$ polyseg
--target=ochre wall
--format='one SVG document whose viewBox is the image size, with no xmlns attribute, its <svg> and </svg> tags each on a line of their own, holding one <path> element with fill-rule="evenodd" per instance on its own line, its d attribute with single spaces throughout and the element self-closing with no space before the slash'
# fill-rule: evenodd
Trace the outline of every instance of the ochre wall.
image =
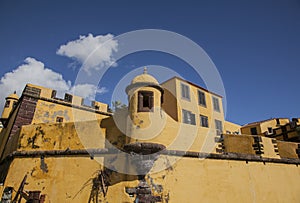
<svg viewBox="0 0 300 203">
<path fill-rule="evenodd" d="M 171 116 L 174 120 L 179 121 L 178 118 L 178 113 L 177 108 L 178 110 L 177 103 L 178 103 L 176 95 L 176 90 L 175 86 L 176 82 L 175 80 L 169 80 L 160 85 L 164 88 L 164 91 L 162 107 L 167 114 Z"/>
<path fill-rule="evenodd" d="M 253 148 L 254 140 L 252 136 L 237 135 L 233 135 L 229 134 L 231 135 L 223 135 L 224 139 L 224 142 L 225 152 L 230 153 L 251 154 L 255 154 L 255 152 Z"/>
<path fill-rule="evenodd" d="M 260 125 L 261 124 L 254 124 L 256 125 L 252 125 L 246 126 L 241 128 L 241 133 L 247 135 L 251 135 L 251 128 L 252 128 L 256 127 L 257 131 L 257 134 L 261 134 Z"/>
<path fill-rule="evenodd" d="M 159 172 L 151 174 L 146 176 L 147 183 L 152 187 L 152 191 L 155 195 L 159 195 L 163 198 L 163 202 L 215 202 L 300 202 L 299 192 L 300 168 L 295 165 L 268 163 L 249 162 L 241 161 L 221 160 L 190 158 L 185 157 L 180 159 L 173 165 Z M 31 158 L 15 159 L 11 165 L 11 169 L 4 186 L 12 186 L 18 188 L 25 174 L 28 174 L 27 184 L 24 189 L 28 191 L 37 190 L 41 190 L 42 194 L 46 194 L 46 202 L 79 202 L 77 203 L 87 202 L 92 189 L 92 180 L 96 175 L 97 171 L 102 169 L 101 164 L 88 158 L 76 158 L 66 157 L 64 158 L 45 158 L 48 172 L 43 172 L 40 168 L 40 159 L 36 158 Z M 130 197 L 125 191 L 125 187 L 136 187 L 139 181 L 134 179 L 128 180 L 124 179 L 123 181 L 114 183 L 108 188 L 108 192 L 105 198 L 100 194 L 98 199 L 107 202 L 133 202 L 135 197 Z M 156 163 L 153 170 L 162 166 L 166 159 L 172 159 L 172 157 L 162 156 Z M 162 191 L 158 190 L 160 184 Z"/>
<path fill-rule="evenodd" d="M 227 121 L 225 121 L 224 128 L 224 133 L 226 133 L 230 132 L 232 134 L 236 132 L 239 132 L 240 134 L 241 129 L 240 131 L 241 126 L 237 124 Z"/>
<path fill-rule="evenodd" d="M 145 129 L 140 128 L 136 128 L 134 132 L 129 139 L 129 143 L 142 142 L 158 143 L 162 144 L 169 150 L 177 150 L 202 152 L 206 152 L 210 153 L 216 151 L 216 146 L 217 144 L 215 140 L 216 136 L 216 131 L 212 128 L 205 128 L 198 125 L 193 125 L 177 122 L 171 118 L 168 114 L 163 114 L 158 116 L 158 118 L 152 118 L 157 124 Z"/>
<path fill-rule="evenodd" d="M 298 143 L 294 143 L 281 141 L 277 141 L 277 143 L 279 151 L 279 155 L 283 158 L 298 158 L 300 157 L 296 154 L 296 150 L 300 147 L 298 147 L 299 145 Z"/>
<path fill-rule="evenodd" d="M 183 158 L 170 169 L 157 174 L 151 175 L 156 184 L 162 184 L 165 193 L 169 192 L 169 202 L 299 202 L 300 198 L 298 194 L 300 190 L 298 183 L 300 179 L 300 168 L 295 165 L 288 165 L 268 163 L 264 164 L 255 162 L 235 161 L 217 160 L 207 159 L 203 160 L 188 158 Z"/>
<path fill-rule="evenodd" d="M 7 177 L 5 183 L 4 188 L 7 186 L 12 186 L 16 190 L 18 189 L 24 176 L 28 175 L 24 190 L 29 191 L 39 190 L 42 194 L 46 194 L 46 202 L 87 202 L 91 187 L 91 180 L 102 167 L 97 161 L 86 158 L 75 157 L 77 158 L 45 158 L 45 163 L 47 166 L 47 172 L 43 171 L 40 166 L 41 164 L 41 159 L 37 158 L 15 159 L 12 163 Z M 25 203 L 24 198 L 22 202 Z"/>
<path fill-rule="evenodd" d="M 105 129 L 100 128 L 100 120 L 95 120 L 93 121 L 80 122 L 72 123 L 64 123 L 42 124 L 36 124 L 24 126 L 21 129 L 18 144 L 18 151 L 46 150 L 54 150 L 77 149 L 100 148 L 105 148 Z"/>
<path fill-rule="evenodd" d="M 64 122 L 84 121 L 91 120 L 99 119 L 109 117 L 106 115 L 104 115 L 97 113 L 91 111 L 91 112 L 85 110 L 74 108 L 64 105 L 46 101 L 40 100 L 37 103 L 37 105 L 36 110 L 33 118 L 32 123 L 55 123 L 57 117 L 62 117 Z"/>
</svg>

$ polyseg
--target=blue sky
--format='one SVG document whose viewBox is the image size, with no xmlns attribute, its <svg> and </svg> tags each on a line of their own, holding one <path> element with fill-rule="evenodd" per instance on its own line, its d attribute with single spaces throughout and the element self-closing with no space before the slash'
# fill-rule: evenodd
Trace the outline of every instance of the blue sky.
<svg viewBox="0 0 300 203">
<path fill-rule="evenodd" d="M 7 82 L 8 78 L 28 76 L 42 80 L 46 77 L 55 78 L 56 82 L 49 85 L 63 86 L 62 90 L 71 89 L 81 66 L 81 60 L 71 57 L 72 53 L 56 54 L 60 47 L 71 41 L 79 40 L 79 36 L 87 36 L 90 32 L 94 37 L 109 34 L 116 36 L 130 31 L 142 29 L 162 29 L 178 33 L 191 39 L 204 49 L 216 66 L 222 78 L 226 92 L 227 106 L 226 119 L 241 124 L 273 117 L 300 117 L 299 101 L 300 95 L 297 91 L 299 87 L 300 63 L 300 1 L 292 0 L 281 1 L 275 0 L 229 1 L 177 1 L 77 1 L 32 1 L 0 1 L 0 78 L 0 97 L 4 97 L 12 89 L 4 88 L 4 83 L 18 86 L 18 82 Z M 129 55 L 117 62 L 117 66 L 109 69 L 100 82 L 99 86 L 103 88 L 97 95 L 97 100 L 109 102 L 114 89 L 124 76 L 137 68 L 151 64 L 170 68 L 184 78 L 200 85 L 204 85 L 200 77 L 196 77 L 191 67 L 183 61 L 167 54 L 149 51 Z M 45 67 L 53 71 L 42 77 L 44 69 L 39 72 L 25 71 L 26 63 L 35 67 Z M 23 71 L 12 72 L 20 67 L 24 67 Z"/>
</svg>

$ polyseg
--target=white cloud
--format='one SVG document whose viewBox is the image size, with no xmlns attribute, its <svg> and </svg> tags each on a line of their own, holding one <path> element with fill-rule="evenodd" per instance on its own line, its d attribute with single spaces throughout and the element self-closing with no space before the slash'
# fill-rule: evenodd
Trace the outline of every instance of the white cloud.
<svg viewBox="0 0 300 203">
<path fill-rule="evenodd" d="M 107 89 L 104 87 L 99 88 L 94 85 L 90 84 L 79 84 L 77 85 L 72 87 L 71 89 L 71 93 L 75 95 L 80 95 L 81 97 L 88 98 L 90 100 L 94 100 L 94 95 L 98 93 L 98 94 L 102 94 L 107 92 Z"/>
<path fill-rule="evenodd" d="M 43 63 L 33 58 L 29 57 L 25 59 L 24 63 L 11 72 L 6 73 L 0 80 L 0 108 L 3 107 L 5 101 L 4 99 L 10 94 L 14 92 L 12 91 L 16 91 L 19 96 L 22 92 L 26 84 L 29 83 L 38 85 L 57 90 L 59 95 L 61 95 L 66 92 L 71 92 L 75 91 L 76 95 L 81 96 L 85 98 L 93 99 L 93 95 L 96 93 L 103 93 L 107 90 L 104 88 L 100 88 L 100 89 L 93 85 L 89 84 L 80 84 L 75 87 L 68 81 L 64 80 L 62 75 L 50 69 L 45 67 Z"/>
<path fill-rule="evenodd" d="M 61 47 L 55 52 L 59 55 L 66 56 L 74 59 L 79 62 L 83 65 L 83 69 L 88 72 L 93 69 L 98 70 L 105 66 L 116 66 L 116 62 L 112 56 L 113 52 L 116 52 L 118 47 L 118 41 L 114 40 L 112 34 L 93 36 L 91 33 L 86 36 L 80 36 L 78 40 L 71 41 L 64 45 L 59 46 Z"/>
</svg>

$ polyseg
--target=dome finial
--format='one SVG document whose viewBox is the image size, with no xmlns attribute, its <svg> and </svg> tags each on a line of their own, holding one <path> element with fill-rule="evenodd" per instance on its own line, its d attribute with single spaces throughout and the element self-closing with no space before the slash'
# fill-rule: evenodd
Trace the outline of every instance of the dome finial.
<svg viewBox="0 0 300 203">
<path fill-rule="evenodd" d="M 144 69 L 143 74 L 147 74 L 147 67 L 144 67 Z"/>
</svg>

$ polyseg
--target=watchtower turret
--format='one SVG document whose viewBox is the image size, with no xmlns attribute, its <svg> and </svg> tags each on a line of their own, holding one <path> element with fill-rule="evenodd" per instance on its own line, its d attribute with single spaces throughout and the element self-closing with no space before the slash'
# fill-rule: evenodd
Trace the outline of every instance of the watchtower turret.
<svg viewBox="0 0 300 203">
<path fill-rule="evenodd" d="M 132 125 L 127 127 L 132 131 L 128 132 L 129 136 L 141 136 L 143 135 L 138 135 L 141 130 L 149 129 L 147 134 L 151 134 L 151 128 L 156 127 L 155 122 L 159 122 L 162 116 L 161 113 L 161 107 L 163 95 L 163 89 L 155 78 L 147 73 L 147 68 L 144 68 L 143 74 L 137 76 L 132 80 L 130 85 L 126 87 L 126 92 L 128 96 L 129 112 L 131 121 L 130 124 Z"/>
<path fill-rule="evenodd" d="M 17 102 L 18 102 L 19 98 L 15 91 L 12 95 L 11 93 L 7 98 L 6 96 L 6 101 L 4 107 L 1 118 L 1 121 L 4 122 L 8 119 L 11 113 L 16 106 Z"/>
</svg>

